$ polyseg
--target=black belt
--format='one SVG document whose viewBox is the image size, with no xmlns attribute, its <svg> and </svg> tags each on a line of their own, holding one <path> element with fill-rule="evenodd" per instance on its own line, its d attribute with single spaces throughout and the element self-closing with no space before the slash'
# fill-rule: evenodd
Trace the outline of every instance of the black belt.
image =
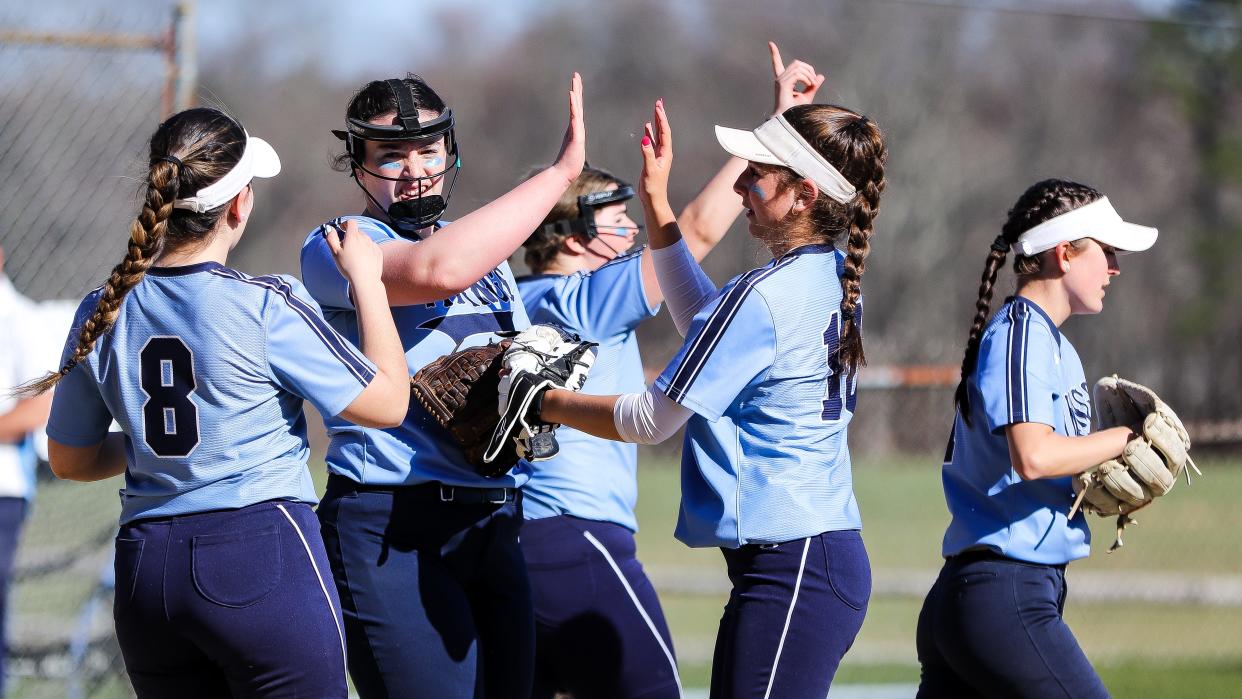
<svg viewBox="0 0 1242 699">
<path fill-rule="evenodd" d="M 429 482 L 413 485 L 383 485 L 361 484 L 347 477 L 334 474 L 329 474 L 327 490 L 335 493 L 358 492 L 382 492 L 419 501 L 441 502 L 459 504 L 502 504 L 515 501 L 518 496 L 518 489 L 506 487 L 480 488 L 448 485 L 438 482 Z"/>
</svg>

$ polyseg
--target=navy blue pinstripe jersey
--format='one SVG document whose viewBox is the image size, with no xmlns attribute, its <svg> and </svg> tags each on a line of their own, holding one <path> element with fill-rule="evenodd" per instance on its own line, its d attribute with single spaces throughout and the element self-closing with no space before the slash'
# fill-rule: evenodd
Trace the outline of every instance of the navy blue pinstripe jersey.
<svg viewBox="0 0 1242 699">
<path fill-rule="evenodd" d="M 690 546 L 737 547 L 744 544 L 785 542 L 831 530 L 860 529 L 861 520 L 852 488 L 851 462 L 846 443 L 847 427 L 853 415 L 855 382 L 834 361 L 839 344 L 842 254 L 829 245 L 812 245 L 798 248 L 760 268 L 736 277 L 693 321 L 684 345 L 655 383 L 669 398 L 694 411 L 686 427 L 682 466 L 682 506 L 675 535 Z"/>
<path fill-rule="evenodd" d="M 174 268 L 152 268 L 123 300 L 114 327 L 97 341 L 94 350 L 57 385 L 47 432 L 52 439 L 69 446 L 91 446 L 103 440 L 114 418 L 125 434 L 128 463 L 122 495 L 122 523 L 142 518 L 236 508 L 276 498 L 316 503 L 314 487 L 306 467 L 309 452 L 302 406 L 307 399 L 324 415 L 336 415 L 349 405 L 373 379 L 376 368 L 332 328 L 297 280 L 283 276 L 251 277 L 213 262 Z M 74 352 L 80 327 L 95 309 L 100 290 L 84 298 L 66 343 L 64 358 Z"/>
<path fill-rule="evenodd" d="M 1030 422 L 1050 425 L 1058 435 L 1085 436 L 1091 429 L 1091 405 L 1084 372 L 1077 352 L 1043 310 L 1033 302 L 1021 296 L 1010 298 L 989 322 L 982 337 L 976 368 L 966 384 L 970 395 L 970 426 L 957 414 L 941 480 L 952 519 L 944 537 L 942 554 L 950 556 L 970 548 L 986 547 L 1012 558 L 1036 563 L 1059 564 L 1089 555 L 1090 533 L 1082 512 L 1071 521 L 1066 518 L 1074 497 L 1070 477 L 1025 481 L 1013 470 L 1004 429 L 1009 424 Z"/>
</svg>

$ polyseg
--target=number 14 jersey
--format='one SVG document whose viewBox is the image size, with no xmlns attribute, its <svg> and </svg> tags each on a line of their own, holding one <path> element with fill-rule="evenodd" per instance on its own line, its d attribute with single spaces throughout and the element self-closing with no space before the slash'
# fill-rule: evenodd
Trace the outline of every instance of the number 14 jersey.
<svg viewBox="0 0 1242 699">
<path fill-rule="evenodd" d="M 47 432 L 51 439 L 68 446 L 89 446 L 103 441 L 114 418 L 124 432 L 128 463 L 122 495 L 122 524 L 136 519 L 235 508 L 277 498 L 316 503 L 314 487 L 306 467 L 308 448 L 302 405 L 308 399 L 324 416 L 336 415 L 349 405 L 373 379 L 376 367 L 330 326 L 299 282 L 284 276 L 251 277 L 213 262 L 173 268 L 155 268 L 124 298 L 114 327 L 96 342 L 94 350 L 57 385 Z M 92 315 L 101 291 L 97 290 L 82 300 L 61 361 L 73 355 L 81 325 Z"/>
</svg>

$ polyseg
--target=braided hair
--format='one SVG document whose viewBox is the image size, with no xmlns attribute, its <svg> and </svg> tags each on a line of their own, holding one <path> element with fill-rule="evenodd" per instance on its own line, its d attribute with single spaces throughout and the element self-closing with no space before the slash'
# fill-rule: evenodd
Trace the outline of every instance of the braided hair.
<svg viewBox="0 0 1242 699">
<path fill-rule="evenodd" d="M 851 202 L 843 204 L 821 192 L 810 208 L 808 219 L 816 237 L 837 244 L 844 239 L 846 256 L 840 280 L 842 288 L 841 314 L 843 322 L 836 364 L 852 373 L 866 364 L 861 331 L 861 279 L 865 270 L 865 260 L 869 253 L 874 221 L 878 215 L 881 196 L 886 186 L 885 169 L 888 153 L 882 132 L 869 118 L 852 110 L 834 105 L 798 105 L 788 109 L 782 114 L 792 127 L 858 190 Z M 802 178 L 787 168 L 780 168 L 782 185 L 791 186 Z"/>
<path fill-rule="evenodd" d="M 974 371 L 977 363 L 982 335 L 989 316 L 994 287 L 999 270 L 1004 264 L 1009 251 L 1023 233 L 1044 222 L 1101 199 L 1103 195 L 1092 187 L 1067 180 L 1047 179 L 1030 186 L 1019 198 L 1009 212 L 1001 233 L 993 242 L 989 251 L 980 283 L 975 313 L 968 335 L 968 339 L 961 367 L 961 377 L 955 391 L 954 400 L 968 426 L 970 409 L 967 379 Z M 1041 254 L 1032 256 L 1016 255 L 1013 267 L 1018 276 L 1028 276 L 1040 272 L 1044 258 Z"/>
<path fill-rule="evenodd" d="M 245 147 L 245 132 L 239 123 L 216 109 L 195 108 L 174 115 L 159 126 L 150 141 L 148 168 L 141 209 L 130 225 L 126 254 L 101 287 L 96 307 L 78 329 L 77 344 L 60 369 L 19 388 L 18 394 L 36 395 L 51 389 L 93 350 L 97 341 L 113 327 L 125 297 L 143 278 L 155 260 L 162 252 L 206 245 L 210 241 L 212 232 L 231 202 L 202 213 L 173 208 L 174 201 L 184 193 L 192 194 L 220 179 L 238 163 Z"/>
</svg>

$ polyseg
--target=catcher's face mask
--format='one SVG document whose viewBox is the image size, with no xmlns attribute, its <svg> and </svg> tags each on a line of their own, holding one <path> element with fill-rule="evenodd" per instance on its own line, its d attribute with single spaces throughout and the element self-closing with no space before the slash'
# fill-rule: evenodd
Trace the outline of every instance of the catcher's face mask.
<svg viewBox="0 0 1242 699">
<path fill-rule="evenodd" d="M 333 134 L 344 141 L 353 166 L 352 175 L 369 200 L 387 215 L 395 230 L 406 237 L 417 238 L 419 231 L 436 223 L 445 211 L 461 166 L 460 154 L 454 128 L 454 118 L 450 108 L 428 121 L 420 121 L 418 108 L 411 90 L 401 79 L 386 80 L 398 106 L 393 124 L 379 124 L 352 118 L 347 118 L 345 130 L 334 130 Z M 382 205 L 358 177 L 358 170 L 375 179 L 395 182 L 392 204 Z M 452 172 L 445 195 L 443 178 Z M 413 195 L 401 198 L 403 191 Z"/>
<path fill-rule="evenodd" d="M 616 226 L 607 221 L 602 223 L 597 221 L 597 214 L 609 206 L 627 201 L 635 196 L 632 186 L 627 185 L 617 188 L 578 196 L 578 216 L 571 219 L 562 219 L 544 225 L 545 231 L 553 234 L 565 236 L 578 234 L 585 237 L 588 243 L 597 239 L 606 247 L 614 253 L 613 257 L 621 254 L 629 247 L 630 241 L 619 248 L 608 242 L 609 238 L 623 238 L 632 240 L 632 236 L 643 231 L 644 227 L 633 222 L 623 210 Z"/>
</svg>

